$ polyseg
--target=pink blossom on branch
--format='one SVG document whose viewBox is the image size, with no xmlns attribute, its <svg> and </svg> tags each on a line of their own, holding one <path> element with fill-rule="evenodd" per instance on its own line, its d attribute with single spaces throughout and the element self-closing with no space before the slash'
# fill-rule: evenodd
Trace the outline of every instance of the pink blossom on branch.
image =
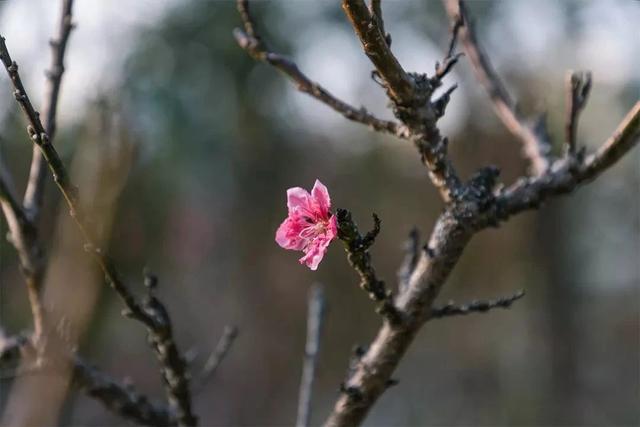
<svg viewBox="0 0 640 427">
<path fill-rule="evenodd" d="M 285 249 L 301 251 L 305 254 L 299 261 L 308 266 L 312 270 L 316 270 L 326 252 L 331 241 L 337 237 L 337 228 L 336 217 L 330 213 L 331 204 L 328 189 L 317 179 L 310 194 L 305 189 L 298 187 L 287 189 L 287 198 L 288 216 L 278 228 L 275 239 L 280 246 Z"/>
</svg>

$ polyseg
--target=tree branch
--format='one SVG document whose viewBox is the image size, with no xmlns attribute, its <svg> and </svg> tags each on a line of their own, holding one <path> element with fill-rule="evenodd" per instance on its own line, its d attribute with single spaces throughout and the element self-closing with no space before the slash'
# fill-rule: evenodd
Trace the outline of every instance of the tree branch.
<svg viewBox="0 0 640 427">
<path fill-rule="evenodd" d="M 477 78 L 480 83 L 486 90 L 493 104 L 495 112 L 508 130 L 515 136 L 520 139 L 523 145 L 524 154 L 531 164 L 531 168 L 534 175 L 541 175 L 549 167 L 548 153 L 550 149 L 548 142 L 537 136 L 534 130 L 519 117 L 514 103 L 485 53 L 479 44 L 470 18 L 467 14 L 464 2 L 460 0 L 444 0 L 445 7 L 450 18 L 454 23 L 462 20 L 464 24 L 460 31 L 461 39 L 467 56 L 470 60 Z"/>
<path fill-rule="evenodd" d="M 45 90 L 45 102 L 43 106 L 44 128 L 51 144 L 56 132 L 56 116 L 58 100 L 64 67 L 64 57 L 69 36 L 74 26 L 72 22 L 72 12 L 73 0 L 61 0 L 62 9 L 56 38 L 50 40 L 51 52 L 51 61 L 50 68 L 46 71 L 47 83 Z M 47 164 L 40 149 L 34 145 L 29 177 L 23 203 L 25 208 L 33 222 L 37 223 L 43 200 Z"/>
<path fill-rule="evenodd" d="M 504 221 L 509 217 L 525 210 L 539 208 L 548 198 L 572 192 L 579 185 L 590 182 L 613 165 L 638 143 L 640 139 L 640 100 L 631 109 L 607 141 L 594 153 L 588 156 L 582 161 L 571 156 L 567 156 L 555 162 L 547 173 L 539 177 L 521 179 L 506 189 L 498 192 L 494 208 L 488 216 L 490 225 L 491 220 Z"/>
<path fill-rule="evenodd" d="M 452 301 L 441 307 L 434 307 L 431 312 L 431 318 L 439 318 L 453 316 L 465 315 L 473 313 L 484 313 L 496 308 L 508 309 L 516 301 L 523 297 L 525 294 L 524 290 L 521 290 L 513 295 L 507 297 L 503 297 L 493 300 L 476 300 L 464 305 L 457 305 Z"/>
<path fill-rule="evenodd" d="M 238 9 L 243 20 L 244 30 L 236 28 L 233 33 L 237 43 L 255 59 L 273 66 L 292 80 L 298 90 L 311 96 L 338 112 L 348 119 L 365 125 L 376 131 L 389 133 L 401 138 L 407 138 L 405 127 L 397 123 L 380 119 L 371 114 L 364 108 L 357 109 L 337 98 L 317 83 L 311 80 L 299 70 L 296 64 L 287 58 L 277 53 L 270 52 L 264 42 L 256 32 L 256 26 L 250 14 L 248 0 L 238 0 Z"/>
<path fill-rule="evenodd" d="M 423 74 L 405 72 L 391 51 L 383 35 L 378 27 L 377 20 L 372 17 L 363 0 L 343 0 L 342 6 L 360 40 L 364 51 L 376 68 L 376 72 L 382 79 L 393 108 L 394 115 L 409 128 L 409 139 L 413 141 L 429 171 L 429 177 L 441 194 L 445 202 L 450 203 L 456 198 L 461 190 L 461 183 L 448 157 L 448 140 L 441 135 L 435 123 L 443 114 L 452 90 L 447 91 L 441 99 L 432 102 L 431 98 L 434 92 L 441 84 L 441 78 L 446 74 L 443 70 L 440 77 L 429 78 Z M 448 67 L 452 67 L 456 60 L 450 60 Z"/>
<path fill-rule="evenodd" d="M 392 292 L 386 289 L 385 281 L 379 279 L 372 264 L 369 249 L 374 242 L 380 230 L 380 221 L 376 214 L 373 214 L 374 224 L 374 229 L 364 236 L 361 235 L 356 225 L 353 221 L 350 212 L 344 209 L 338 209 L 336 214 L 338 226 L 338 238 L 344 242 L 349 261 L 361 278 L 360 287 L 370 295 L 368 296 L 379 304 L 379 307 L 375 310 L 391 323 L 395 324 L 403 321 L 393 302 Z"/>
<path fill-rule="evenodd" d="M 378 19 L 374 19 L 363 0 L 342 0 L 342 7 L 362 43 L 365 53 L 369 58 L 384 81 L 388 95 L 398 104 L 407 106 L 412 105 L 415 100 L 413 79 L 407 74 L 391 51 L 383 31 L 379 26 Z"/>
<path fill-rule="evenodd" d="M 307 427 L 309 424 L 311 413 L 312 392 L 320 344 L 325 307 L 324 287 L 320 284 L 314 284 L 309 291 L 308 304 L 307 330 L 303 369 L 299 393 L 296 427 Z"/>
<path fill-rule="evenodd" d="M 389 386 L 392 374 L 423 324 L 432 318 L 432 305 L 472 236 L 486 227 L 495 226 L 520 211 L 539 207 L 540 203 L 549 197 L 572 192 L 578 184 L 587 182 L 612 165 L 634 146 L 640 138 L 640 101 L 631 110 L 608 141 L 580 165 L 575 157 L 566 157 L 558 161 L 542 176 L 531 178 L 524 178 L 506 190 L 496 192 L 494 188 L 497 175 L 495 169 L 489 168 L 482 170 L 467 183 L 465 190 L 456 202 L 448 206 L 438 219 L 428 243 L 422 252 L 405 291 L 396 298 L 395 306 L 404 319 L 402 323 L 395 325 L 385 322 L 367 351 L 360 359 L 327 421 L 325 426 L 350 426 L 359 425 L 380 396 Z"/>
<path fill-rule="evenodd" d="M 86 220 L 82 215 L 78 197 L 78 192 L 57 152 L 51 143 L 37 112 L 32 105 L 21 81 L 16 62 L 12 60 L 6 46 L 4 38 L 0 36 L 0 58 L 6 69 L 15 89 L 14 95 L 29 121 L 28 132 L 33 142 L 41 151 L 52 173 L 55 182 L 66 201 L 71 215 L 85 240 L 85 250 L 91 254 L 104 274 L 107 281 L 120 297 L 127 309 L 126 314 L 147 326 L 151 343 L 161 363 L 163 376 L 169 400 L 178 413 L 178 420 L 180 425 L 195 425 L 197 420 L 191 409 L 191 400 L 185 363 L 174 341 L 170 319 L 165 307 L 152 293 L 154 280 L 147 281 L 149 293 L 147 300 L 142 304 L 137 301 L 132 293 L 122 280 L 109 256 L 99 247 L 94 244 L 95 240 Z"/>
</svg>

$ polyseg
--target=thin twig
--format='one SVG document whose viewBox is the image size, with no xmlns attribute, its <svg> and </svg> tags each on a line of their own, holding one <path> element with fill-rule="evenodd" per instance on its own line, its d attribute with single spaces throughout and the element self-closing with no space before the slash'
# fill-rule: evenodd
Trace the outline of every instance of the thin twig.
<svg viewBox="0 0 640 427">
<path fill-rule="evenodd" d="M 61 12 L 57 36 L 50 40 L 51 52 L 51 61 L 50 68 L 46 71 L 47 83 L 45 90 L 45 102 L 42 109 L 44 118 L 43 122 L 50 144 L 53 140 L 56 132 L 56 112 L 64 68 L 64 57 L 69 36 L 74 26 L 72 22 L 72 12 L 73 0 L 61 0 Z M 32 221 L 37 224 L 43 201 L 47 164 L 39 148 L 34 145 L 29 177 L 23 203 Z"/>
<path fill-rule="evenodd" d="M 446 9 L 452 21 L 457 22 L 462 18 L 464 25 L 460 30 L 461 39 L 467 56 L 470 60 L 477 78 L 487 92 L 493 104 L 495 112 L 508 130 L 522 142 L 524 153 L 531 164 L 531 168 L 534 175 L 540 175 L 549 167 L 548 153 L 550 149 L 548 142 L 538 137 L 531 127 L 520 118 L 516 110 L 515 104 L 485 53 L 479 44 L 470 18 L 466 11 L 464 2 L 460 0 L 444 0 Z"/>
<path fill-rule="evenodd" d="M 484 313 L 496 308 L 508 309 L 516 301 L 525 296 L 525 290 L 521 290 L 513 295 L 507 297 L 503 297 L 493 300 L 475 300 L 467 304 L 461 305 L 457 305 L 452 301 L 441 307 L 435 307 L 431 309 L 431 318 L 439 318 L 453 316 L 465 315 L 473 313 Z"/>
<path fill-rule="evenodd" d="M 402 317 L 394 305 L 392 292 L 386 289 L 385 282 L 378 277 L 372 263 L 369 248 L 374 242 L 380 230 L 380 219 L 373 213 L 374 225 L 374 229 L 363 236 L 360 233 L 357 226 L 352 219 L 351 213 L 344 209 L 338 209 L 336 214 L 338 225 L 338 238 L 343 241 L 348 257 L 349 261 L 360 277 L 360 287 L 368 293 L 370 298 L 378 303 L 377 311 L 392 324 L 396 324 L 402 321 Z"/>
<path fill-rule="evenodd" d="M 243 20 L 244 30 L 238 28 L 234 29 L 234 36 L 238 44 L 255 59 L 270 64 L 287 76 L 294 82 L 298 90 L 311 96 L 338 112 L 348 119 L 365 125 L 377 131 L 382 131 L 402 138 L 406 137 L 406 129 L 401 125 L 397 123 L 380 119 L 371 114 L 364 108 L 356 108 L 337 98 L 320 85 L 307 77 L 293 61 L 277 53 L 270 52 L 256 31 L 256 26 L 250 14 L 247 0 L 238 0 L 238 9 Z"/>
<path fill-rule="evenodd" d="M 574 155 L 576 150 L 577 129 L 579 116 L 586 105 L 591 87 L 591 72 L 578 72 L 568 71 L 566 78 L 566 96 L 565 104 L 566 109 L 565 118 L 565 142 L 567 149 L 567 153 Z"/>
<path fill-rule="evenodd" d="M 321 284 L 317 283 L 310 288 L 308 302 L 307 330 L 305 350 L 303 366 L 303 371 L 300 384 L 296 426 L 299 427 L 307 427 L 309 424 L 311 413 L 312 392 L 319 351 L 325 308 L 325 302 L 324 289 Z"/>
<path fill-rule="evenodd" d="M 640 136 L 640 101 L 637 101 L 613 133 L 605 143 L 601 145 L 597 151 L 586 158 L 584 162 L 584 166 L 580 173 L 580 181 L 587 181 L 591 180 L 613 165 L 638 143 Z"/>
<path fill-rule="evenodd" d="M 454 21 L 452 26 L 450 40 L 448 47 L 447 53 L 441 64 L 437 61 L 436 68 L 435 79 L 442 80 L 447 75 L 463 54 L 461 53 L 455 53 L 455 50 L 460 29 L 461 29 L 464 24 L 464 18 L 460 13 Z"/>
<path fill-rule="evenodd" d="M 208 380 L 214 376 L 218 368 L 229 352 L 238 335 L 238 329 L 234 326 L 225 326 L 223 333 L 214 350 L 207 359 L 201 372 L 194 382 L 193 388 L 194 394 L 204 386 Z"/>
<path fill-rule="evenodd" d="M 53 176 L 55 182 L 67 203 L 70 213 L 82 235 L 85 242 L 85 250 L 90 253 L 104 274 L 107 282 L 114 289 L 126 306 L 126 314 L 147 326 L 151 343 L 162 365 L 162 370 L 165 381 L 165 387 L 171 404 L 178 412 L 179 425 L 195 425 L 197 420 L 191 409 L 191 400 L 185 363 L 174 340 L 169 316 L 163 304 L 152 295 L 152 286 L 148 286 L 149 290 L 149 299 L 143 304 L 138 302 L 129 288 L 122 280 L 108 254 L 95 244 L 95 239 L 81 211 L 77 190 L 56 150 L 51 143 L 37 112 L 33 107 L 21 81 L 16 62 L 12 60 L 6 46 L 5 39 L 0 36 L 0 57 L 13 83 L 15 90 L 14 95 L 29 121 L 28 132 L 33 142 L 41 150 Z"/>
</svg>

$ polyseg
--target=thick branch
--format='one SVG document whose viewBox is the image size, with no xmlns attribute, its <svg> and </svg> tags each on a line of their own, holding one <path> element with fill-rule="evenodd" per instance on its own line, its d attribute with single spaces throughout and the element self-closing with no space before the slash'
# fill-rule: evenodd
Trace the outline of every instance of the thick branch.
<svg viewBox="0 0 640 427">
<path fill-rule="evenodd" d="M 151 295 L 143 305 L 138 302 L 128 287 L 121 279 L 109 256 L 95 244 L 95 240 L 86 220 L 82 215 L 76 187 L 72 183 L 66 168 L 52 144 L 37 113 L 31 103 L 18 73 L 18 66 L 11 58 L 6 46 L 4 38 L 0 37 L 0 57 L 13 83 L 15 90 L 14 95 L 29 120 L 28 133 L 32 140 L 41 151 L 52 173 L 55 182 L 66 201 L 72 217 L 75 221 L 85 241 L 85 248 L 93 257 L 104 274 L 107 281 L 125 303 L 127 315 L 138 320 L 147 326 L 151 342 L 161 363 L 165 386 L 171 404 L 175 406 L 178 413 L 178 420 L 181 425 L 196 425 L 196 418 L 191 409 L 191 400 L 185 363 L 177 348 L 173 338 L 170 320 L 167 311 L 160 301 Z"/>
<path fill-rule="evenodd" d="M 422 252 L 405 291 L 398 296 L 395 305 L 405 321 L 396 325 L 385 322 L 368 350 L 360 360 L 327 421 L 326 426 L 350 426 L 359 425 L 380 396 L 389 386 L 392 374 L 423 324 L 433 316 L 433 303 L 472 236 L 484 228 L 497 225 L 508 217 L 526 209 L 536 208 L 549 197 L 571 192 L 580 184 L 593 179 L 613 164 L 637 144 L 640 137 L 640 101 L 631 110 L 608 141 L 594 154 L 581 163 L 572 155 L 557 161 L 543 176 L 523 179 L 504 191 L 492 192 L 497 172 L 491 168 L 483 170 L 467 184 L 464 194 L 440 216 L 429 241 Z"/>
<path fill-rule="evenodd" d="M 434 307 L 431 312 L 431 318 L 438 318 L 465 315 L 473 313 L 485 313 L 493 309 L 498 308 L 506 309 L 510 308 L 513 303 L 524 296 L 525 292 L 522 290 L 515 294 L 507 297 L 503 297 L 493 300 L 475 300 L 467 304 L 461 305 L 457 305 L 452 301 L 441 307 Z"/>
<path fill-rule="evenodd" d="M 522 142 L 524 153 L 530 162 L 532 171 L 536 175 L 540 175 L 548 168 L 549 162 L 547 156 L 550 149 L 548 142 L 539 137 L 532 128 L 519 117 L 514 103 L 485 53 L 478 43 L 470 17 L 466 13 L 464 2 L 460 0 L 444 0 L 445 6 L 450 18 L 453 22 L 463 21 L 464 25 L 460 30 L 461 39 L 467 56 L 470 60 L 477 78 L 484 87 L 493 103 L 495 112 L 508 130 Z"/>
<path fill-rule="evenodd" d="M 296 426 L 299 427 L 308 427 L 311 414 L 312 392 L 320 345 L 320 338 L 322 331 L 322 325 L 324 317 L 325 304 L 324 290 L 322 284 L 316 284 L 311 287 L 309 292 L 306 342 L 304 356 L 303 371 L 300 385 Z"/>
<path fill-rule="evenodd" d="M 50 40 L 51 52 L 51 59 L 50 68 L 46 71 L 47 83 L 45 90 L 45 102 L 43 106 L 44 128 L 49 138 L 49 142 L 53 141 L 56 131 L 56 116 L 58 100 L 64 67 L 64 57 L 69 36 L 73 28 L 72 19 L 72 12 L 73 0 L 62 0 L 61 4 L 62 8 L 57 36 Z M 46 174 L 47 165 L 40 149 L 34 145 L 28 184 L 26 190 L 23 204 L 35 224 L 36 223 L 42 206 Z"/>
<path fill-rule="evenodd" d="M 431 305 L 452 269 L 457 262 L 473 232 L 458 221 L 458 213 L 450 206 L 439 219 L 427 247 L 422 251 L 406 290 L 396 299 L 396 306 L 404 317 L 404 321 L 398 325 L 385 322 L 367 351 L 358 362 L 354 372 L 345 385 L 344 390 L 325 424 L 327 426 L 354 426 L 359 425 L 380 396 L 389 387 L 392 374 L 419 330 L 429 314 Z"/>
<path fill-rule="evenodd" d="M 298 90 L 311 96 L 343 115 L 347 119 L 366 125 L 374 130 L 388 133 L 403 138 L 407 137 L 405 127 L 397 123 L 380 119 L 371 114 L 364 108 L 356 108 L 337 98 L 320 85 L 310 79 L 289 59 L 277 53 L 270 52 L 261 38 L 256 32 L 256 27 L 251 17 L 247 0 L 238 0 L 238 8 L 243 21 L 244 31 L 238 28 L 234 29 L 234 36 L 239 45 L 255 59 L 269 64 L 273 66 L 292 80 Z"/>
</svg>

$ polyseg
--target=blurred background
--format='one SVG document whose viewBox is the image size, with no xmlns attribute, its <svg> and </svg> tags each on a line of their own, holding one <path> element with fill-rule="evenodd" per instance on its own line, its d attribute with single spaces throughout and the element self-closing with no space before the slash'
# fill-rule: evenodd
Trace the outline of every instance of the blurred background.
<svg viewBox="0 0 640 427">
<path fill-rule="evenodd" d="M 372 251 L 377 270 L 393 288 L 406 236 L 415 225 L 426 239 L 442 206 L 413 147 L 350 122 L 301 93 L 271 67 L 255 62 L 233 42 L 231 31 L 240 24 L 233 1 L 173 0 L 96 2 L 77 0 L 74 12 L 77 28 L 71 35 L 59 109 L 59 131 L 55 144 L 74 174 L 86 204 L 125 277 L 142 293 L 142 270 L 145 265 L 160 277 L 160 295 L 171 311 L 180 346 L 195 356 L 191 370 L 196 375 L 228 323 L 238 326 L 241 334 L 218 372 L 193 399 L 202 425 L 277 426 L 294 424 L 304 345 L 307 291 L 313 282 L 325 283 L 328 307 L 314 393 L 312 423 L 321 424 L 338 396 L 353 345 L 369 343 L 381 324 L 338 242 L 333 244 L 316 273 L 298 264 L 299 254 L 280 249 L 274 242 L 274 231 L 286 215 L 285 190 L 296 185 L 310 189 L 317 177 L 328 186 L 334 206 L 349 208 L 363 229 L 369 229 L 371 211 L 383 218 L 382 232 Z M 366 425 L 574 425 L 623 426 L 640 424 L 640 167 L 640 151 L 636 149 L 593 184 L 474 237 L 445 288 L 440 301 L 498 297 L 524 288 L 528 295 L 508 310 L 428 323 L 394 375 L 401 383 L 384 394 L 367 419 Z M 533 118 L 545 112 L 554 141 L 563 140 L 564 75 L 567 69 L 592 69 L 595 83 L 580 124 L 579 141 L 592 150 L 606 139 L 640 95 L 640 2 L 628 0 L 590 1 L 470 1 L 480 40 L 523 110 Z M 54 187 L 48 183 L 41 233 L 50 258 L 44 297 L 83 356 L 118 379 L 128 378 L 153 398 L 164 399 L 155 358 L 147 347 L 143 327 L 120 316 L 121 305 L 87 257 Z M 306 74 L 346 101 L 391 119 L 384 93 L 370 78 L 371 67 L 336 1 L 256 1 L 254 9 L 260 31 L 273 50 L 291 55 Z M 525 171 L 518 144 L 495 117 L 486 95 L 475 81 L 468 62 L 463 58 L 446 82 L 460 84 L 440 125 L 450 140 L 453 161 L 465 179 L 483 165 L 500 166 L 504 182 L 509 183 Z M 60 15 L 57 1 L 0 1 L 0 27 L 36 107 L 40 105 L 49 58 L 48 41 Z M 4 374 L 0 383 L 0 404 L 5 414 L 25 409 L 51 424 L 89 426 L 125 424 L 96 401 L 72 391 L 65 396 L 64 382 L 52 375 L 19 381 Z M 383 1 L 386 28 L 393 36 L 393 50 L 407 70 L 432 73 L 448 42 L 448 23 L 440 1 Z M 23 190 L 32 151 L 7 77 L 0 78 L 0 153 Z M 0 322 L 5 331 L 18 332 L 32 327 L 26 293 L 12 246 L 0 241 Z"/>
</svg>

